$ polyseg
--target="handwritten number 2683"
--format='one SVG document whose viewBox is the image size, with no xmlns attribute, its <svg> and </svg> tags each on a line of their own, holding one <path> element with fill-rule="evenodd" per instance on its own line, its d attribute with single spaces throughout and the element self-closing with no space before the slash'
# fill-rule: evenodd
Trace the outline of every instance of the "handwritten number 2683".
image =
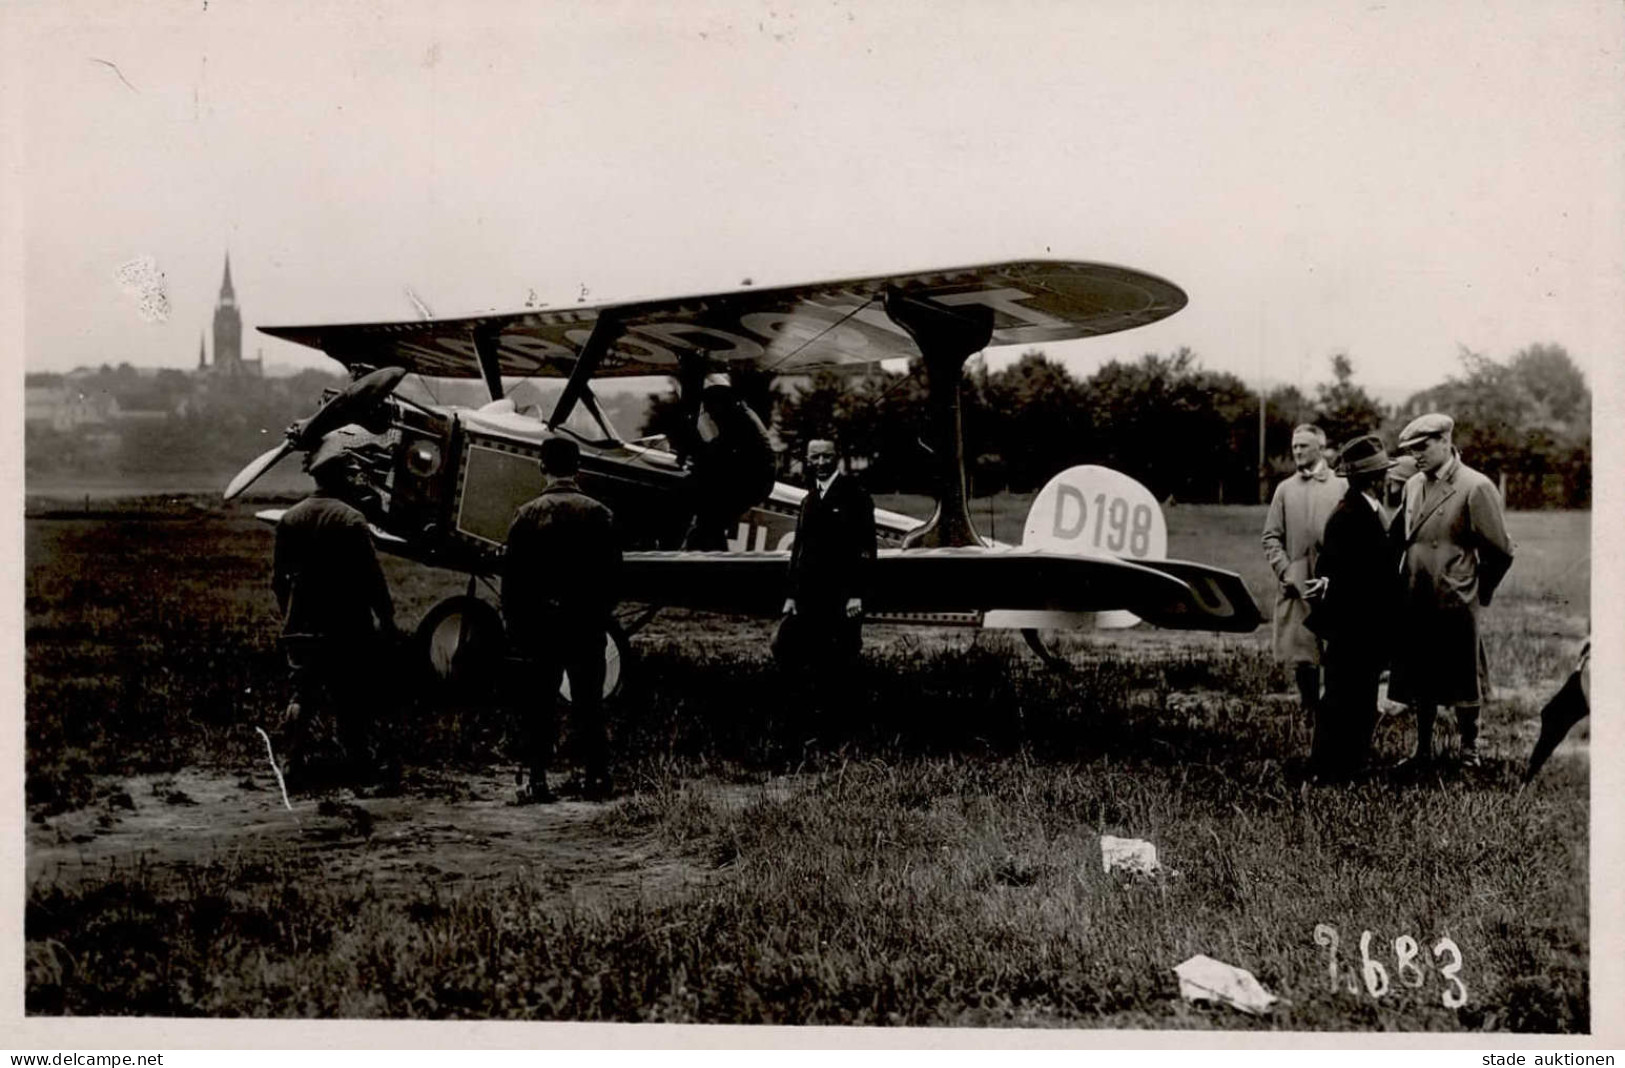
<svg viewBox="0 0 1625 1068">
<path fill-rule="evenodd" d="M 1357 975 L 1352 963 L 1346 970 L 1341 968 L 1338 955 L 1340 940 L 1336 928 L 1326 924 L 1317 924 L 1313 932 L 1316 943 L 1328 948 L 1327 969 L 1329 987 L 1338 990 L 1340 978 L 1346 979 L 1348 992 L 1358 994 L 1362 980 L 1366 991 L 1372 998 L 1381 998 L 1391 990 L 1390 973 L 1383 963 L 1370 955 L 1372 932 L 1362 931 L 1359 944 L 1360 962 Z M 1459 947 L 1450 937 L 1443 937 L 1431 948 L 1434 960 L 1449 959 L 1438 969 L 1447 986 L 1440 997 L 1446 1008 L 1459 1008 L 1467 1002 L 1467 987 L 1460 977 L 1463 961 Z M 1421 947 L 1412 936 L 1405 934 L 1394 939 L 1395 974 L 1400 982 L 1411 988 L 1420 988 L 1425 983 L 1425 974 L 1417 962 Z"/>
</svg>

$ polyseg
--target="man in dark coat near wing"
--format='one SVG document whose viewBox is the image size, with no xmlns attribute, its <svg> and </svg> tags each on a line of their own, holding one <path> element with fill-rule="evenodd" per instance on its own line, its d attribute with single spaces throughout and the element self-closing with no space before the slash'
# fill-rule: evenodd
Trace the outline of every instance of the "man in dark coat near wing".
<svg viewBox="0 0 1625 1068">
<path fill-rule="evenodd" d="M 820 438 L 809 442 L 805 462 L 814 479 L 799 513 L 792 547 L 787 595 L 772 651 L 783 662 L 804 663 L 853 660 L 860 654 L 863 599 L 877 547 L 873 500 L 853 476 L 840 470 L 838 453 L 834 441 Z"/>
<path fill-rule="evenodd" d="M 1399 600 L 1398 551 L 1386 527 L 1381 501 L 1382 486 L 1391 463 L 1380 437 L 1371 433 L 1346 444 L 1338 456 L 1337 474 L 1348 481 L 1348 489 L 1328 518 L 1316 565 L 1316 584 L 1308 625 L 1326 643 L 1324 656 L 1325 690 L 1321 711 L 1314 724 L 1310 761 L 1312 772 L 1323 781 L 1342 780 L 1358 774 L 1368 762 L 1376 718 L 1379 678 L 1388 658 L 1394 616 Z"/>
</svg>

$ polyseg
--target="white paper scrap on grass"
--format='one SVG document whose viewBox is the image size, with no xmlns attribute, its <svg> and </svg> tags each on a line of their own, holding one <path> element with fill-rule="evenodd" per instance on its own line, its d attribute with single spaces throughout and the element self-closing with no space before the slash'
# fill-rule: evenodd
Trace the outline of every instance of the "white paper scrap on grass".
<svg viewBox="0 0 1625 1068">
<path fill-rule="evenodd" d="M 1101 839 L 1101 847 L 1103 870 L 1108 873 L 1114 870 L 1120 870 L 1134 874 L 1153 875 L 1161 870 L 1155 845 L 1144 840 L 1103 835 Z"/>
<path fill-rule="evenodd" d="M 1278 997 L 1267 992 L 1250 972 L 1199 954 L 1176 966 L 1174 970 L 1179 979 L 1181 996 L 1189 1001 L 1208 1000 L 1223 1002 L 1248 1013 L 1263 1014 Z"/>
</svg>

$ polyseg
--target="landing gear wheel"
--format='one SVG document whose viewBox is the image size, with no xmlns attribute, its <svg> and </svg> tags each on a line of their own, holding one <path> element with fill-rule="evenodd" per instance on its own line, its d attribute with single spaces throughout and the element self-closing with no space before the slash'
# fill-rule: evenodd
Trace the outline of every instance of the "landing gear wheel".
<svg viewBox="0 0 1625 1068">
<path fill-rule="evenodd" d="M 632 661 L 632 653 L 629 640 L 619 623 L 612 620 L 606 630 L 605 671 L 603 699 L 608 700 L 616 696 L 622 688 L 626 677 L 630 672 Z M 566 673 L 560 685 L 560 694 L 565 701 L 570 701 L 571 697 L 569 677 Z"/>
<path fill-rule="evenodd" d="M 452 693 L 479 693 L 494 686 L 505 667 L 508 645 L 501 615 L 492 604 L 474 595 L 457 595 L 436 604 L 417 627 L 413 640 L 420 661 L 428 666 L 432 680 Z M 606 631 L 604 699 L 618 695 L 630 670 L 633 655 L 625 632 L 619 622 L 611 621 Z M 570 697 L 568 676 L 561 683 L 560 694 L 567 702 Z"/>
<path fill-rule="evenodd" d="M 502 619 L 497 609 L 477 596 L 459 595 L 442 600 L 427 613 L 416 629 L 413 641 L 421 662 L 427 665 L 433 680 L 454 693 L 488 689 L 495 683 L 502 668 L 507 645 Z"/>
</svg>

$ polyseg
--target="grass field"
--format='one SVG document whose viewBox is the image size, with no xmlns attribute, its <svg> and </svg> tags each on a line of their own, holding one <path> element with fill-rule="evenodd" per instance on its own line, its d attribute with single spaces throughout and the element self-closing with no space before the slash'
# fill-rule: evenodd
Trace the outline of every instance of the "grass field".
<svg viewBox="0 0 1625 1068">
<path fill-rule="evenodd" d="M 164 498 L 26 521 L 29 865 L 26 1008 L 35 1013 L 1098 1027 L 1571 1031 L 1588 1030 L 1588 768 L 1584 726 L 1528 792 L 1515 789 L 1540 705 L 1561 680 L 1588 625 L 1589 516 L 1514 514 L 1519 560 L 1486 622 L 1497 697 L 1485 714 L 1486 767 L 1417 783 L 1308 788 L 1298 767 L 1307 740 L 1263 633 L 1229 638 L 1134 629 L 1071 642 L 1072 671 L 1050 673 L 1007 634 L 872 628 L 858 674 L 795 693 L 766 657 L 766 623 L 665 613 L 636 639 L 637 670 L 609 713 L 627 792 L 612 804 L 518 810 L 504 803 L 514 725 L 479 701 L 450 710 L 407 699 L 395 715 L 409 772 L 403 797 L 303 799 L 284 817 L 254 728 L 286 699 L 267 575 L 271 532 L 246 514 L 197 498 Z M 1170 554 L 1236 569 L 1267 608 L 1257 508 L 1170 508 Z M 1180 1001 L 1172 967 L 1197 952 L 1249 969 L 1281 1000 L 1263 1017 Z M 464 585 L 463 578 L 390 559 L 386 566 L 405 622 Z M 1101 834 L 1150 839 L 1170 872 L 1143 879 L 1102 872 Z M 1381 755 L 1397 758 L 1409 743 L 1408 720 L 1390 716 L 1378 730 Z M 1025 502 L 997 501 L 999 535 L 1018 531 Z M 1317 924 L 1337 929 L 1336 976 L 1330 946 L 1316 942 Z"/>
</svg>

